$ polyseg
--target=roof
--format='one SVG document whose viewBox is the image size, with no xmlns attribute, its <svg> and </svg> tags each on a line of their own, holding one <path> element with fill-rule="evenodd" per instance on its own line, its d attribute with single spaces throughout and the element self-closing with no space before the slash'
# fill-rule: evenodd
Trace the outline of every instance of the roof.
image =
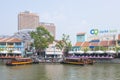
<svg viewBox="0 0 120 80">
<path fill-rule="evenodd" d="M 115 46 L 116 45 L 116 41 L 115 40 L 111 40 L 111 42 L 110 40 L 108 46 Z"/>
<path fill-rule="evenodd" d="M 82 45 L 82 47 L 87 47 L 91 44 L 88 42 L 84 42 Z"/>
<path fill-rule="evenodd" d="M 74 45 L 77 46 L 82 46 L 83 42 L 78 42 Z"/>
<path fill-rule="evenodd" d="M 77 33 L 77 35 L 85 35 L 85 33 L 83 32 L 81 33 Z"/>
<path fill-rule="evenodd" d="M 100 41 L 99 46 L 108 46 L 109 42 L 107 41 Z"/>
<path fill-rule="evenodd" d="M 90 43 L 90 46 L 99 46 L 99 42 L 93 42 L 95 43 Z"/>
<path fill-rule="evenodd" d="M 21 42 L 22 40 L 18 38 L 0 38 L 0 42 Z"/>
</svg>

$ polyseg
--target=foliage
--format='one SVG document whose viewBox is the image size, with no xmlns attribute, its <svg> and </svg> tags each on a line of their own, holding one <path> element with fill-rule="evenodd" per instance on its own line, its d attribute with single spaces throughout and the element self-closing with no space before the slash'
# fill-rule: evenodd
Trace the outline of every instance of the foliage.
<svg viewBox="0 0 120 80">
<path fill-rule="evenodd" d="M 95 51 L 99 50 L 106 51 L 107 49 L 107 47 L 101 46 L 96 46 L 95 49 Z"/>
<path fill-rule="evenodd" d="M 54 38 L 50 33 L 50 32 L 47 31 L 44 27 L 40 26 L 41 27 L 37 27 L 36 31 L 32 31 L 30 34 L 32 39 L 33 37 L 34 41 L 34 44 L 31 45 L 34 45 L 37 52 L 42 52 L 47 48 L 49 44 L 53 42 Z"/>
<path fill-rule="evenodd" d="M 2 48 L 0 48 L 0 51 L 4 51 L 4 49 Z"/>
<path fill-rule="evenodd" d="M 86 52 L 90 49 L 87 47 L 85 49 L 84 47 L 84 52 Z"/>
<path fill-rule="evenodd" d="M 58 41 L 56 45 L 56 47 L 63 51 L 65 53 L 69 53 L 67 52 L 71 49 L 72 45 L 71 42 L 69 38 L 69 35 L 67 35 L 63 34 L 62 36 L 62 40 Z"/>
</svg>

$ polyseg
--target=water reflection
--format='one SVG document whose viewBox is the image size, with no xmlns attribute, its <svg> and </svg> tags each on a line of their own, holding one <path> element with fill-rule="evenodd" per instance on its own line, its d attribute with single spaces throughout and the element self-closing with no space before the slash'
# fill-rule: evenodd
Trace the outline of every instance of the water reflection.
<svg viewBox="0 0 120 80">
<path fill-rule="evenodd" d="M 0 65 L 0 74 L 1 78 L 0 80 L 120 80 L 120 68 L 119 70 L 120 64 L 102 64 L 88 65 L 82 66 L 70 65 L 54 64 L 39 64 L 35 65 L 28 65 L 16 66 L 8 67 L 10 66 Z"/>
</svg>

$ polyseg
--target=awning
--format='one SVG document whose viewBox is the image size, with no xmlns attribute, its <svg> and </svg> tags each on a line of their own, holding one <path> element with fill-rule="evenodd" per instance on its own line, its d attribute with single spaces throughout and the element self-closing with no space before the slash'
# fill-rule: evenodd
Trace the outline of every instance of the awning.
<svg viewBox="0 0 120 80">
<path fill-rule="evenodd" d="M 33 52 L 26 52 L 26 54 L 33 54 Z"/>
<path fill-rule="evenodd" d="M 64 53 L 60 52 L 46 52 L 47 55 L 62 55 Z"/>
</svg>

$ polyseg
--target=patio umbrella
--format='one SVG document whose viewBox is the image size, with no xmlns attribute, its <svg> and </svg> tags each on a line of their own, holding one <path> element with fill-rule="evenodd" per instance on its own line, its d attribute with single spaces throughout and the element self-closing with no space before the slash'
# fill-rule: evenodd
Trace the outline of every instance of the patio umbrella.
<svg viewBox="0 0 120 80">
<path fill-rule="evenodd" d="M 85 52 L 83 51 L 77 51 L 74 53 L 79 54 L 83 54 Z"/>
<path fill-rule="evenodd" d="M 90 54 L 94 53 L 94 51 L 87 51 L 86 53 Z"/>
<path fill-rule="evenodd" d="M 5 50 L 3 51 L 0 52 L 0 53 L 5 54 L 9 52 Z"/>
<path fill-rule="evenodd" d="M 110 51 L 106 51 L 106 53 L 115 54 L 117 52 L 113 50 L 108 50 Z"/>
<path fill-rule="evenodd" d="M 70 54 L 74 54 L 74 51 L 69 51 L 68 53 Z"/>
<path fill-rule="evenodd" d="M 23 52 L 19 51 L 16 50 L 11 53 L 17 54 L 21 54 Z"/>
<path fill-rule="evenodd" d="M 100 50 L 94 52 L 100 54 L 106 53 L 104 51 Z"/>
</svg>

